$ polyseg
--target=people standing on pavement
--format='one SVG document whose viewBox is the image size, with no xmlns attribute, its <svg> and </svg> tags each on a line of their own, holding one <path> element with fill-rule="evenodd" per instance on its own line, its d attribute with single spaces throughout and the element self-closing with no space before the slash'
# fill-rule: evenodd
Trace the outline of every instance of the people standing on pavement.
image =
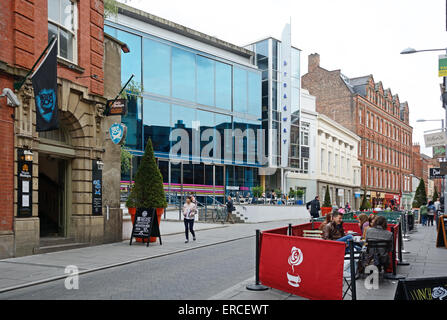
<svg viewBox="0 0 447 320">
<path fill-rule="evenodd" d="M 435 212 L 434 219 L 436 223 L 436 227 L 437 225 L 438 217 L 440 216 L 441 206 L 441 202 L 439 200 L 439 198 L 434 200 L 437 200 L 434 203 L 435 208 Z"/>
<path fill-rule="evenodd" d="M 350 212 L 351 211 L 351 207 L 348 201 L 345 205 L 345 208 L 346 212 Z"/>
<path fill-rule="evenodd" d="M 186 202 L 183 207 L 183 211 L 185 230 L 185 234 L 186 238 L 185 243 L 189 243 L 189 233 L 190 231 L 193 237 L 193 241 L 196 241 L 196 238 L 194 230 L 193 231 L 194 226 L 194 222 L 195 214 L 197 213 L 197 209 L 196 204 L 193 203 L 192 198 L 191 196 L 187 197 Z"/>
<path fill-rule="evenodd" d="M 430 225 L 433 226 L 433 222 L 436 209 L 434 205 L 433 201 L 429 201 L 427 217 L 428 218 L 428 222 L 427 225 L 430 226 Z"/>
<path fill-rule="evenodd" d="M 427 217 L 428 209 L 426 205 L 424 204 L 422 204 L 419 209 L 420 217 L 420 221 L 423 226 L 425 226 L 427 222 Z"/>
<path fill-rule="evenodd" d="M 306 209 L 310 211 L 310 215 L 314 218 L 318 218 L 319 216 L 320 207 L 319 196 L 317 195 L 314 200 L 309 201 L 311 202 L 306 203 Z"/>
<path fill-rule="evenodd" d="M 235 223 L 232 216 L 231 212 L 236 210 L 235 209 L 231 196 L 228 196 L 226 205 L 227 215 L 226 222 L 230 222 L 229 220 L 231 220 L 231 224 L 232 223 L 234 224 Z"/>
</svg>

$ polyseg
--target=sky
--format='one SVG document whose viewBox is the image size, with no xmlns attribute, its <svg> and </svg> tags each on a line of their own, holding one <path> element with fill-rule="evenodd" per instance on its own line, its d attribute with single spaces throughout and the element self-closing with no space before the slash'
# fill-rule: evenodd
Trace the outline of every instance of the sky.
<svg viewBox="0 0 447 320">
<path fill-rule="evenodd" d="M 292 38 L 292 45 L 301 49 L 301 75 L 307 73 L 307 56 L 312 53 L 320 53 L 320 66 L 329 70 L 340 69 L 342 73 L 351 78 L 372 74 L 376 82 L 382 81 L 384 88 L 390 88 L 393 95 L 398 94 L 401 102 L 408 101 L 410 110 L 410 124 L 413 128 L 413 143 L 421 144 L 421 152 L 431 156 L 433 151 L 424 145 L 424 131 L 441 128 L 441 121 L 429 122 L 415 122 L 419 119 L 445 119 L 445 111 L 441 105 L 440 94 L 440 85 L 442 78 L 438 77 L 438 56 L 444 52 L 425 52 L 407 55 L 399 54 L 404 49 L 410 47 L 418 50 L 447 48 L 446 13 L 446 0 L 377 0 L 373 1 L 359 0 L 219 0 L 121 0 L 134 7 L 226 41 L 241 46 L 269 36 L 280 39 L 282 30 L 285 24 L 291 20 Z"/>
</svg>

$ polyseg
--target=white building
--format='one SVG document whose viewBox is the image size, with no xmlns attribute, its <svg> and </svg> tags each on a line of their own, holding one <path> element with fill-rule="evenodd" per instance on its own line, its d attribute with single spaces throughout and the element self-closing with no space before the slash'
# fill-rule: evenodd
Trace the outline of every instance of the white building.
<svg viewBox="0 0 447 320">
<path fill-rule="evenodd" d="M 317 154 L 316 169 L 317 190 L 320 197 L 321 205 L 323 202 L 326 189 L 329 185 L 330 194 L 332 205 L 344 206 L 348 201 L 354 210 L 360 207 L 361 193 L 360 187 L 361 181 L 361 166 L 358 157 L 358 146 L 360 141 L 360 137 L 323 114 L 317 114 L 317 120 L 316 151 Z"/>
<path fill-rule="evenodd" d="M 300 130 L 299 137 L 300 141 L 301 151 L 308 148 L 309 153 L 306 157 L 301 156 L 302 165 L 296 170 L 291 169 L 285 172 L 286 184 L 286 188 L 287 192 L 291 188 L 295 190 L 300 189 L 304 191 L 304 200 L 309 201 L 317 195 L 317 183 L 315 176 L 317 171 L 316 164 L 316 143 L 317 121 L 316 102 L 316 98 L 310 94 L 306 89 L 301 89 L 300 99 L 301 103 L 300 114 Z"/>
</svg>

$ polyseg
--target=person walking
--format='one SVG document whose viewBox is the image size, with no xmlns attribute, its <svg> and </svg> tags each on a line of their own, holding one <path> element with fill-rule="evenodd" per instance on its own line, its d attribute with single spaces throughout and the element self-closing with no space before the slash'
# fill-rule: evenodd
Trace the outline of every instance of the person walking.
<svg viewBox="0 0 447 320">
<path fill-rule="evenodd" d="M 429 226 L 433 226 L 434 217 L 436 209 L 434 204 L 433 201 L 429 201 L 427 217 L 428 218 L 428 222 L 427 225 Z"/>
<path fill-rule="evenodd" d="M 434 219 L 436 223 L 436 228 L 438 224 L 438 217 L 440 216 L 441 212 L 441 203 L 438 198 L 434 203 L 435 208 L 435 212 Z"/>
<path fill-rule="evenodd" d="M 225 222 L 230 222 L 230 219 L 232 224 L 234 224 L 235 223 L 231 214 L 233 210 L 234 212 L 235 210 L 235 208 L 231 196 L 228 196 L 227 200 L 228 200 L 226 204 L 227 213 L 227 217 Z"/>
<path fill-rule="evenodd" d="M 193 229 L 194 225 L 194 220 L 196 212 L 197 214 L 197 209 L 196 205 L 192 202 L 192 197 L 191 196 L 187 197 L 186 202 L 183 207 L 183 211 L 185 230 L 185 234 L 186 238 L 185 243 L 189 243 L 189 233 L 190 231 L 193 237 L 193 241 L 196 241 L 196 238 L 195 233 Z"/>
<path fill-rule="evenodd" d="M 306 203 L 306 209 L 310 211 L 310 215 L 314 218 L 318 218 L 319 216 L 320 207 L 319 196 L 317 195 L 314 200 L 309 201 L 311 202 Z"/>
<path fill-rule="evenodd" d="M 422 205 L 421 205 L 419 209 L 420 217 L 420 221 L 423 226 L 425 226 L 427 222 L 427 217 L 428 209 L 426 205 L 424 204 Z"/>
</svg>

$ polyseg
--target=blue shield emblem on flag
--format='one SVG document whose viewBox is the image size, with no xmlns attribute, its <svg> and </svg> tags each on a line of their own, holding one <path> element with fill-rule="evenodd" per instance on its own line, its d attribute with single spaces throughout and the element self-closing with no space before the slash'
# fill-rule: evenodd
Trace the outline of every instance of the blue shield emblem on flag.
<svg viewBox="0 0 447 320">
<path fill-rule="evenodd" d="M 35 98 L 36 103 L 36 107 L 37 107 L 39 112 L 42 117 L 46 122 L 50 122 L 52 119 L 54 111 L 56 107 L 56 95 L 54 89 L 42 89 L 37 95 Z"/>
<path fill-rule="evenodd" d="M 109 129 L 110 138 L 114 144 L 120 144 L 125 140 L 126 128 L 127 130 L 126 126 L 120 123 L 114 123 Z"/>
</svg>

